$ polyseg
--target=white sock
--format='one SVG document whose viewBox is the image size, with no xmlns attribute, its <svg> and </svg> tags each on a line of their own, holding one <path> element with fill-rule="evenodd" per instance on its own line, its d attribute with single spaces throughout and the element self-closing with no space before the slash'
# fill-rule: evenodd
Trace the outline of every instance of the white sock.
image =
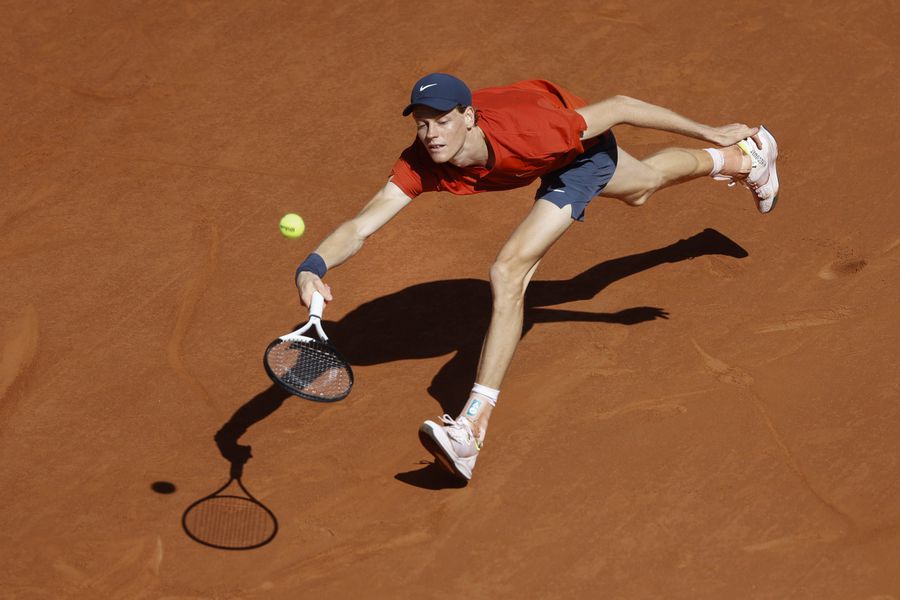
<svg viewBox="0 0 900 600">
<path fill-rule="evenodd" d="M 472 392 L 485 396 L 488 400 L 492 407 L 496 406 L 497 401 L 500 391 L 496 389 L 491 388 L 475 383 L 472 389 Z"/>
<path fill-rule="evenodd" d="M 716 148 L 706 148 L 705 151 L 712 157 L 713 163 L 713 167 L 709 175 L 711 176 L 715 176 L 719 174 L 724 166 L 725 162 L 725 157 L 723 152 Z"/>
</svg>

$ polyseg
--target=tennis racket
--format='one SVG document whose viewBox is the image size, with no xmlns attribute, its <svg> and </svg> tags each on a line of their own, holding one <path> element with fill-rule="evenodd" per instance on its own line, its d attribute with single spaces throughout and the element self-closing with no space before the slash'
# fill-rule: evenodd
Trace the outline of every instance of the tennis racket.
<svg viewBox="0 0 900 600">
<path fill-rule="evenodd" d="M 243 462 L 232 462 L 230 480 L 215 492 L 191 504 L 185 511 L 182 518 L 182 526 L 188 536 L 200 543 L 214 548 L 230 550 L 246 550 L 260 547 L 270 542 L 279 530 L 275 514 L 250 494 L 241 482 Z M 234 487 L 233 492 L 228 489 Z"/>
<path fill-rule="evenodd" d="M 311 400 L 323 402 L 331 402 L 343 399 L 350 393 L 354 380 L 353 372 L 349 364 L 329 341 L 321 325 L 321 318 L 324 306 L 324 299 L 319 292 L 314 292 L 310 308 L 308 322 L 298 330 L 280 337 L 270 343 L 265 352 L 264 359 L 265 370 L 271 379 L 289 393 Z M 315 330 L 318 339 L 304 335 L 311 330 Z"/>
</svg>

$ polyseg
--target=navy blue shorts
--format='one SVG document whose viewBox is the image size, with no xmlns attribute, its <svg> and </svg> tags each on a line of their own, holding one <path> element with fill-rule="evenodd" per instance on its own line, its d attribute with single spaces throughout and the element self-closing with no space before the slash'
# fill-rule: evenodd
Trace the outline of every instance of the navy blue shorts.
<svg viewBox="0 0 900 600">
<path fill-rule="evenodd" d="M 544 199 L 562 208 L 571 204 L 572 219 L 583 222 L 586 207 L 594 197 L 600 194 L 612 177 L 616 169 L 618 155 L 616 141 L 612 131 L 608 130 L 598 138 L 599 143 L 576 157 L 574 161 L 564 167 L 543 176 L 534 199 Z"/>
</svg>

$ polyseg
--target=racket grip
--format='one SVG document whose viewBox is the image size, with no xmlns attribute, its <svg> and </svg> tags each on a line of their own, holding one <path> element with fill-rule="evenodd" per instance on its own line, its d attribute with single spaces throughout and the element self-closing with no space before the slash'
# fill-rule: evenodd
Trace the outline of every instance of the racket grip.
<svg viewBox="0 0 900 600">
<path fill-rule="evenodd" d="M 313 294 L 309 310 L 309 314 L 311 318 L 321 319 L 324 307 L 325 302 L 323 296 L 318 291 L 314 291 Z"/>
</svg>

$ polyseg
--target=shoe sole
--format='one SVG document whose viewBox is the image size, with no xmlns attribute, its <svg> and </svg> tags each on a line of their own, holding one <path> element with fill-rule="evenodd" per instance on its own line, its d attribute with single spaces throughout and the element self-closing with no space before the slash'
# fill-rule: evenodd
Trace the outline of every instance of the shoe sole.
<svg viewBox="0 0 900 600">
<path fill-rule="evenodd" d="M 420 442 L 427 451 L 433 455 L 436 461 L 440 466 L 453 475 L 466 481 L 470 480 L 472 475 L 471 470 L 457 464 L 449 453 L 449 449 L 443 444 L 449 444 L 449 440 L 442 433 L 439 426 L 426 421 L 420 427 L 418 431 Z"/>
<path fill-rule="evenodd" d="M 758 134 L 767 138 L 767 142 L 771 145 L 774 150 L 772 158 L 768 161 L 769 165 L 769 179 L 766 185 L 771 185 L 775 191 L 771 205 L 767 211 L 759 210 L 764 214 L 768 214 L 774 210 L 779 197 L 780 189 L 776 164 L 778 156 L 778 145 L 776 139 L 766 127 L 761 123 Z M 759 209 L 759 203 L 757 200 L 757 205 Z"/>
<path fill-rule="evenodd" d="M 776 139 L 766 127 L 762 123 L 760 127 L 766 134 L 769 137 L 774 148 L 774 156 L 771 161 L 770 174 L 770 182 L 772 182 L 775 191 L 770 209 L 766 212 L 771 212 L 775 207 L 779 198 L 780 191 L 779 182 L 777 174 L 776 164 L 778 156 L 778 145 Z"/>
</svg>

